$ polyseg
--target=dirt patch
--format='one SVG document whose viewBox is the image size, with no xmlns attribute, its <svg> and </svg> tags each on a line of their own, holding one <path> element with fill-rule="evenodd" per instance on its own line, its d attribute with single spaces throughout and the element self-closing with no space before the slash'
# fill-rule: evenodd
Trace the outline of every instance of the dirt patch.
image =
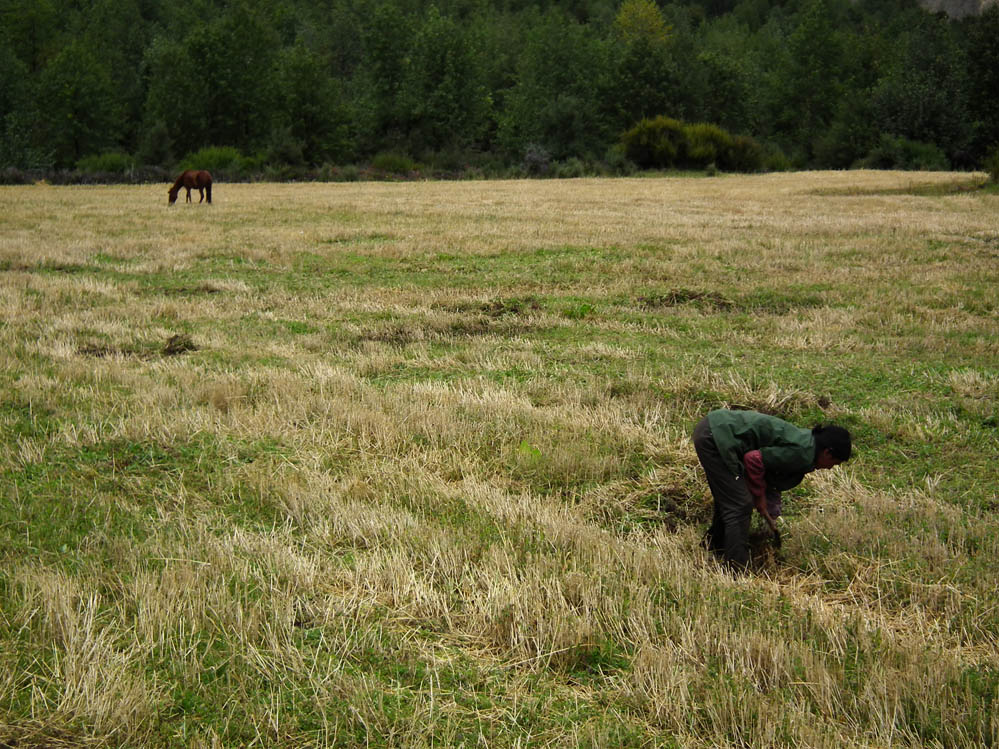
<svg viewBox="0 0 999 749">
<path fill-rule="evenodd" d="M 79 347 L 76 351 L 77 355 L 95 358 L 130 357 L 144 359 L 153 359 L 161 357 L 174 356 L 189 352 L 198 350 L 190 336 L 185 334 L 172 335 L 160 348 L 153 348 L 139 345 L 119 346 L 104 344 L 90 344 Z"/>
<path fill-rule="evenodd" d="M 475 301 L 466 301 L 450 304 L 433 304 L 433 308 L 450 312 L 479 314 L 493 319 L 513 315 L 521 315 L 542 310 L 542 306 L 538 299 L 532 296 L 525 297 L 495 298 L 483 302 Z"/>
<path fill-rule="evenodd" d="M 690 304 L 695 304 L 720 309 L 727 309 L 732 307 L 733 303 L 722 295 L 716 292 L 699 291 L 680 288 L 660 293 L 649 294 L 638 298 L 639 305 L 646 309 L 661 309 Z"/>
<path fill-rule="evenodd" d="M 530 326 L 508 318 L 489 316 L 480 314 L 460 315 L 446 321 L 407 323 L 395 323 L 376 331 L 365 332 L 354 339 L 355 344 L 365 341 L 373 341 L 398 346 L 404 346 L 423 341 L 446 341 L 450 339 L 462 339 L 493 335 L 513 336 L 521 334 L 529 330 Z"/>
<path fill-rule="evenodd" d="M 178 334 L 170 337 L 167 341 L 162 350 L 163 356 L 174 356 L 199 349 L 188 334 Z"/>
</svg>

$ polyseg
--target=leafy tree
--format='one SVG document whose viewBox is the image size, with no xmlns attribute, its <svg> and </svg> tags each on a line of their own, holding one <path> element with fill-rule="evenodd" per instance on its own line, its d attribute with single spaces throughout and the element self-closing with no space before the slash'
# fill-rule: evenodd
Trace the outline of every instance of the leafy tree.
<svg viewBox="0 0 999 749">
<path fill-rule="evenodd" d="M 999 5 L 992 3 L 979 17 L 966 20 L 967 33 L 968 90 L 981 93 L 969 99 L 969 112 L 974 125 L 974 161 L 978 163 L 995 148 L 999 148 L 999 96 L 994 92 L 999 91 Z"/>
<path fill-rule="evenodd" d="M 2 23 L 0 29 L 11 45 L 16 55 L 26 66 L 30 73 L 36 73 L 44 67 L 48 60 L 59 52 L 61 32 L 59 10 L 54 0 L 0 0 L 0 16 Z"/>
<path fill-rule="evenodd" d="M 770 108 L 767 104 L 766 94 L 772 83 L 765 72 L 772 66 L 772 59 L 760 47 L 761 34 L 751 32 L 746 22 L 731 14 L 702 26 L 692 43 L 695 65 L 685 76 L 695 105 L 690 115 L 701 121 L 716 123 L 733 132 L 764 132 Z"/>
<path fill-rule="evenodd" d="M 697 60 L 703 76 L 703 91 L 699 113 L 701 119 L 719 124 L 734 131 L 750 129 L 752 125 L 751 104 L 752 85 L 749 71 L 744 62 L 719 51 L 708 50 L 698 55 Z"/>
<path fill-rule="evenodd" d="M 318 164 L 327 161 L 338 162 L 352 158 L 354 147 L 350 128 L 351 122 L 338 82 L 327 74 L 325 67 L 319 57 L 300 43 L 282 51 L 279 55 L 275 80 L 278 104 L 276 118 L 280 126 L 298 149 L 299 157 L 304 162 Z"/>
<path fill-rule="evenodd" d="M 630 127 L 642 119 L 665 113 L 682 114 L 679 93 L 681 87 L 677 66 L 671 55 L 672 29 L 653 0 L 624 0 L 614 22 L 607 74 L 602 82 L 601 97 L 609 114 L 611 125 L 616 132 Z"/>
<path fill-rule="evenodd" d="M 258 14 L 241 3 L 227 9 L 225 15 L 192 29 L 180 43 L 163 37 L 155 40 L 145 60 L 152 79 L 146 101 L 146 121 L 166 123 L 178 153 L 186 153 L 208 145 L 229 145 L 248 151 L 263 144 L 271 132 L 271 114 L 274 109 L 274 62 L 278 45 L 276 35 Z"/>
<path fill-rule="evenodd" d="M 666 46 L 669 42 L 671 30 L 657 4 L 651 0 L 624 0 L 614 20 L 614 31 L 617 37 L 626 43 L 644 40 L 655 46 Z"/>
<path fill-rule="evenodd" d="M 40 118 L 34 106 L 33 88 L 25 63 L 21 61 L 5 38 L 0 35 L 0 167 L 10 167 L 29 168 L 47 166 L 51 160 L 35 140 L 36 124 Z"/>
<path fill-rule="evenodd" d="M 410 137 L 414 144 L 436 151 L 449 147 L 465 148 L 480 143 L 488 127 L 491 101 L 486 87 L 480 58 L 468 36 L 453 20 L 443 16 L 433 5 L 415 35 L 410 64 L 401 97 L 407 108 L 410 121 Z"/>
<path fill-rule="evenodd" d="M 56 166 L 73 166 L 81 157 L 115 147 L 118 141 L 121 121 L 120 114 L 115 105 L 115 90 L 109 69 L 83 43 L 76 41 L 66 46 L 41 72 L 38 87 L 39 106 L 45 115 L 39 122 L 38 131 L 45 148 L 51 150 Z"/>
<path fill-rule="evenodd" d="M 531 144 L 539 146 L 558 160 L 573 156 L 584 157 L 602 153 L 611 139 L 608 125 L 599 115 L 598 81 L 606 68 L 606 47 L 587 27 L 567 19 L 554 9 L 538 19 L 528 35 L 517 69 L 517 82 L 506 98 L 506 107 L 500 121 L 498 137 L 508 154 L 521 156 Z"/>
<path fill-rule="evenodd" d="M 341 162 L 389 151 L 463 164 L 469 152 L 541 167 L 574 157 L 605 158 L 622 133 L 643 119 L 661 115 L 717 125 L 732 133 L 746 133 L 795 154 L 798 165 L 847 167 L 867 157 L 883 159 L 899 153 L 909 163 L 928 163 L 918 144 L 936 144 L 956 166 L 975 166 L 999 139 L 999 97 L 971 94 L 999 88 L 999 6 L 958 23 L 926 12 L 913 0 L 701 0 L 662 4 L 657 0 L 351 0 L 189 0 L 174 4 L 151 0 L 0 0 L 0 163 L 68 166 L 89 153 L 116 150 L 139 155 L 143 162 L 165 164 L 210 145 L 228 146 L 276 160 L 302 163 Z"/>
<path fill-rule="evenodd" d="M 949 22 L 924 15 L 922 22 L 899 37 L 895 56 L 887 72 L 878 82 L 871 94 L 872 116 L 881 132 L 916 142 L 938 144 L 952 160 L 964 161 L 971 140 L 972 128 L 968 105 L 968 84 L 966 59 L 953 34 Z"/>
<path fill-rule="evenodd" d="M 798 146 L 807 158 L 811 153 L 814 139 L 826 130 L 833 119 L 843 92 L 843 52 L 829 0 L 809 0 L 800 12 L 798 22 L 787 40 L 787 55 L 778 67 L 777 94 L 779 103 L 778 130 Z"/>
<path fill-rule="evenodd" d="M 106 65 L 110 75 L 114 91 L 115 109 L 121 116 L 121 137 L 127 150 L 134 152 L 139 140 L 145 89 L 140 67 L 148 41 L 149 28 L 142 16 L 137 0 L 96 0 L 91 7 L 85 20 L 86 31 L 83 35 L 84 42 L 90 49 L 98 52 L 98 56 Z"/>
<path fill-rule="evenodd" d="M 409 73 L 410 60 L 409 56 L 413 33 L 412 22 L 397 5 L 386 2 L 375 8 L 370 17 L 363 35 L 365 52 L 359 76 L 361 92 L 359 98 L 361 131 L 368 134 L 367 148 L 373 152 L 381 146 L 396 147 L 406 143 L 407 116 L 399 100 Z"/>
<path fill-rule="evenodd" d="M 619 131 L 632 125 L 641 119 L 665 113 L 681 115 L 686 114 L 683 99 L 679 70 L 666 45 L 654 42 L 647 37 L 640 37 L 626 43 L 615 45 L 610 68 L 601 88 L 602 99 L 610 113 L 610 121 L 614 130 Z"/>
<path fill-rule="evenodd" d="M 145 53 L 143 65 L 150 80 L 144 110 L 144 130 L 141 142 L 143 158 L 154 163 L 164 163 L 165 159 L 194 150 L 203 143 L 212 141 L 209 124 L 200 105 L 207 95 L 207 85 L 199 70 L 198 62 L 188 57 L 186 46 L 181 41 L 162 36 L 154 39 Z"/>
</svg>

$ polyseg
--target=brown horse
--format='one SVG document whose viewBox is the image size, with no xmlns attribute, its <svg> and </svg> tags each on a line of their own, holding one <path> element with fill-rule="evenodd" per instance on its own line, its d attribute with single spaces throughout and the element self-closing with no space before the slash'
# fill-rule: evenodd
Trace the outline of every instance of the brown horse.
<svg viewBox="0 0 999 749">
<path fill-rule="evenodd" d="M 212 203 L 212 176 L 208 171 L 200 170 L 187 170 L 180 175 L 168 192 L 168 205 L 174 205 L 181 187 L 186 188 L 186 202 L 191 202 L 191 188 L 197 189 L 201 196 L 199 203 L 205 200 L 205 194 L 207 190 L 207 203 Z"/>
</svg>

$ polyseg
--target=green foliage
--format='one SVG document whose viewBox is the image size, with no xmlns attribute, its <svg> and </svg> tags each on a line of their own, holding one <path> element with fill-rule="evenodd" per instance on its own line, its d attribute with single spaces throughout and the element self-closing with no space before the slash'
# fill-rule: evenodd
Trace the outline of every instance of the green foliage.
<svg viewBox="0 0 999 749">
<path fill-rule="evenodd" d="M 733 136 L 719 126 L 707 123 L 686 124 L 680 121 L 663 116 L 650 119 L 644 119 L 622 135 L 621 142 L 628 159 L 645 168 L 691 168 L 695 169 L 718 168 L 723 170 L 749 172 L 758 171 L 763 168 L 766 162 L 765 151 L 759 143 L 747 136 Z"/>
<path fill-rule="evenodd" d="M 995 144 L 990 150 L 983 163 L 983 167 L 988 174 L 992 184 L 999 184 L 999 144 Z"/>
<path fill-rule="evenodd" d="M 558 11 L 551 10 L 528 31 L 516 70 L 516 83 L 504 96 L 505 110 L 499 117 L 497 139 L 507 153 L 518 159 L 530 143 L 542 147 L 556 160 L 574 156 L 586 158 L 603 152 L 612 136 L 601 116 L 599 92 L 595 82 L 606 68 L 606 47 L 592 29 L 564 18 Z"/>
<path fill-rule="evenodd" d="M 669 48 L 646 37 L 640 37 L 613 48 L 602 90 L 602 96 L 610 102 L 609 107 L 615 129 L 620 130 L 644 118 L 653 117 L 664 111 L 682 112 L 682 84 L 680 71 Z"/>
<path fill-rule="evenodd" d="M 980 93 L 969 98 L 970 119 L 974 124 L 974 136 L 975 152 L 984 153 L 995 144 L 999 143 L 999 97 L 994 92 L 999 91 L 999 46 L 996 42 L 999 37 L 999 4 L 991 3 L 982 13 L 980 17 L 967 23 L 967 53 L 968 91 Z"/>
<path fill-rule="evenodd" d="M 443 15 L 433 5 L 415 34 L 408 70 L 401 94 L 409 124 L 409 136 L 414 149 L 421 147 L 436 151 L 446 147 L 463 146 L 469 147 L 478 144 L 489 126 L 491 111 L 491 99 L 486 87 L 480 58 L 468 33 L 453 19 Z"/>
<path fill-rule="evenodd" d="M 796 166 L 845 168 L 868 156 L 884 133 L 940 148 L 956 168 L 975 168 L 999 138 L 999 97 L 979 94 L 997 89 L 999 8 L 993 6 L 958 23 L 912 6 L 820 0 L 781 4 L 773 0 L 701 0 L 694 4 L 660 4 L 650 0 L 577 0 L 562 4 L 515 2 L 442 3 L 431 0 L 381 0 L 316 8 L 300 0 L 277 3 L 215 2 L 161 4 L 135 0 L 98 0 L 80 5 L 63 0 L 2 0 L 0 39 L 0 166 L 28 169 L 68 168 L 90 155 L 117 151 L 136 155 L 139 165 L 171 166 L 178 156 L 215 144 L 263 155 L 275 173 L 314 174 L 325 164 L 363 163 L 373 154 L 392 150 L 414 154 L 427 164 L 448 161 L 445 173 L 531 171 L 522 161 L 529 147 L 543 148 L 554 164 L 577 158 L 590 170 L 634 123 L 666 113 L 682 121 L 709 123 L 793 155 Z M 720 169 L 748 169 L 708 158 L 712 143 L 695 142 L 689 159 L 700 168 L 715 162 Z M 609 167 L 621 174 L 636 160 L 626 159 Z M 659 158 L 672 164 L 684 154 Z"/>
<path fill-rule="evenodd" d="M 582 160 L 575 157 L 572 157 L 556 165 L 555 176 L 561 179 L 572 178 L 579 178 L 587 176 L 587 169 L 586 165 Z"/>
<path fill-rule="evenodd" d="M 301 44 L 282 50 L 277 61 L 275 77 L 277 94 L 281 113 L 271 137 L 271 150 L 275 157 L 288 163 L 320 163 L 331 160 L 341 162 L 355 156 L 354 136 L 351 130 L 351 117 L 339 82 L 328 75 L 323 59 L 316 53 Z"/>
<path fill-rule="evenodd" d="M 754 88 L 753 82 L 761 73 L 754 73 L 747 58 L 747 53 L 742 51 L 735 53 L 725 49 L 714 49 L 710 47 L 697 55 L 697 67 L 701 74 L 703 86 L 698 92 L 700 116 L 706 121 L 716 123 L 725 128 L 743 131 L 749 128 L 753 121 L 752 112 L 754 105 L 752 93 Z"/>
<path fill-rule="evenodd" d="M 31 141 L 31 133 L 37 121 L 37 114 L 33 105 L 33 93 L 30 86 L 28 68 L 18 57 L 5 35 L 0 35 L 0 166 L 9 167 L 25 167 L 36 166 L 37 157 L 33 152 Z"/>
<path fill-rule="evenodd" d="M 844 54 L 833 16 L 834 11 L 831 0 L 809 0 L 800 12 L 796 26 L 787 38 L 785 54 L 780 58 L 774 92 L 778 102 L 779 112 L 777 123 L 779 130 L 795 140 L 801 151 L 810 155 L 813 140 L 829 126 L 838 108 L 838 103 L 843 93 L 843 78 Z"/>
<path fill-rule="evenodd" d="M 671 28 L 666 22 L 658 5 L 652 0 L 624 0 L 614 20 L 614 30 L 624 41 L 633 41 L 639 39 L 644 39 L 656 45 L 665 45 L 669 40 Z"/>
<path fill-rule="evenodd" d="M 721 165 L 729 161 L 729 154 L 733 146 L 733 137 L 718 126 L 705 123 L 688 124 L 683 127 L 683 132 L 685 140 L 685 165 L 697 168 L 704 168 L 711 164 Z"/>
<path fill-rule="evenodd" d="M 874 149 L 857 165 L 866 168 L 914 170 L 945 170 L 950 168 L 948 159 L 941 149 L 933 144 L 915 142 L 902 137 L 883 134 Z"/>
<path fill-rule="evenodd" d="M 725 169 L 737 172 L 749 173 L 763 170 L 767 164 L 767 157 L 766 152 L 762 145 L 751 137 L 742 135 L 732 137 L 730 146 L 720 166 Z"/>
<path fill-rule="evenodd" d="M 210 146 L 198 150 L 185 156 L 178 165 L 178 169 L 204 169 L 212 172 L 216 178 L 222 177 L 235 178 L 245 177 L 263 166 L 261 158 L 244 156 L 237 148 L 230 146 Z"/>
<path fill-rule="evenodd" d="M 407 175 L 417 171 L 419 168 L 418 164 L 410 157 L 396 152 L 382 152 L 374 156 L 371 161 L 372 167 L 383 172 L 400 175 Z"/>
<path fill-rule="evenodd" d="M 644 119 L 623 134 L 621 140 L 628 158 L 642 168 L 670 168 L 676 166 L 683 157 L 685 142 L 684 126 L 680 121 L 661 115 L 651 119 Z"/>
<path fill-rule="evenodd" d="M 76 168 L 80 171 L 87 173 L 101 173 L 124 174 L 135 169 L 135 158 L 120 152 L 108 152 L 103 154 L 84 157 L 76 163 Z"/>
<path fill-rule="evenodd" d="M 266 140 L 273 124 L 276 79 L 273 74 L 279 45 L 275 32 L 260 15 L 242 4 L 234 4 L 218 17 L 193 27 L 182 39 L 159 37 L 154 41 L 146 55 L 146 65 L 152 75 L 145 105 L 146 118 L 152 122 L 161 121 L 168 124 L 171 140 L 178 152 L 190 152 L 211 143 L 219 143 L 247 150 L 259 147 Z"/>
<path fill-rule="evenodd" d="M 38 79 L 39 109 L 46 114 L 38 123 L 41 139 L 52 151 L 57 166 L 70 166 L 85 155 L 100 152 L 116 144 L 121 124 L 120 113 L 116 106 L 113 83 L 109 70 L 96 53 L 77 40 L 63 48 L 46 67 Z"/>
<path fill-rule="evenodd" d="M 871 93 L 871 116 L 879 131 L 914 141 L 933 144 L 950 157 L 961 156 L 972 140 L 972 121 L 968 107 L 969 93 L 966 61 L 951 26 L 938 19 L 924 19 L 900 36 L 897 55 L 890 67 L 878 81 Z"/>
</svg>

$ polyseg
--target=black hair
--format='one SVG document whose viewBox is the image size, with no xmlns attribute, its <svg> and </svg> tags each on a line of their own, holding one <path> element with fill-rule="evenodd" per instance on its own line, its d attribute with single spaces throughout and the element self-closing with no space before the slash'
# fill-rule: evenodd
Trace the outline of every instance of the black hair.
<svg viewBox="0 0 999 749">
<path fill-rule="evenodd" d="M 852 443 L 849 431 L 845 428 L 834 425 L 817 425 L 811 430 L 816 444 L 816 454 L 828 448 L 834 458 L 841 461 L 846 461 L 850 459 L 852 452 Z"/>
</svg>

